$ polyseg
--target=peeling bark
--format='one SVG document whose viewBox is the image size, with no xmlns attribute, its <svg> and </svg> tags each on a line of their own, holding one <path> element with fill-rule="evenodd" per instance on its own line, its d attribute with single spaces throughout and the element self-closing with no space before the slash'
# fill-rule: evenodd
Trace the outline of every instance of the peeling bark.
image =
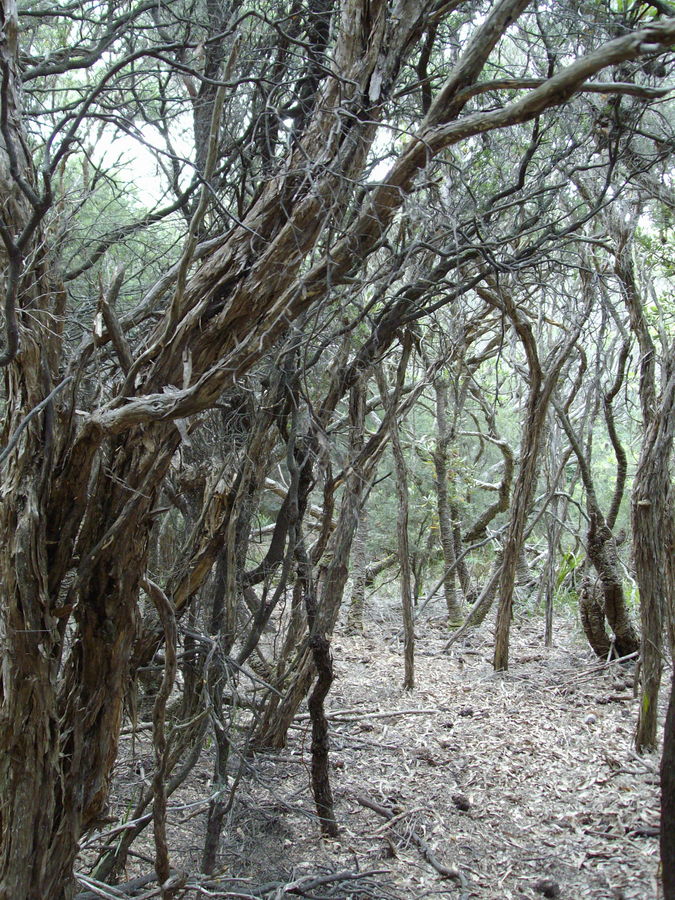
<svg viewBox="0 0 675 900">
<path fill-rule="evenodd" d="M 675 503 L 670 464 L 675 426 L 675 342 L 670 349 L 669 374 L 661 400 L 648 428 L 634 481 L 632 500 L 633 543 L 636 573 L 639 588 L 642 623 L 641 672 L 642 692 L 636 738 L 637 752 L 656 748 L 657 706 L 663 663 L 663 632 L 666 621 L 670 620 L 675 610 Z"/>
<path fill-rule="evenodd" d="M 660 847 L 664 900 L 675 900 L 675 674 L 674 674 L 665 726 L 663 750 L 661 765 L 661 812 Z"/>
</svg>

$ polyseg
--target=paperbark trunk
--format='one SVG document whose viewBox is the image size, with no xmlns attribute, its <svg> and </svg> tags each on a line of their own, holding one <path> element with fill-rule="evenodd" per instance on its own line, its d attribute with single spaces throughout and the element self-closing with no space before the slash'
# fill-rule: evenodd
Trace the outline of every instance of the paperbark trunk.
<svg viewBox="0 0 675 900">
<path fill-rule="evenodd" d="M 675 514 L 670 463 L 675 427 L 675 343 L 671 349 L 670 375 L 659 406 L 648 429 L 633 486 L 632 507 L 633 544 L 637 582 L 640 590 L 640 604 L 642 628 L 641 655 L 642 669 L 641 673 L 642 693 L 635 746 L 639 752 L 656 748 L 657 710 L 659 689 L 663 665 L 663 636 L 664 622 L 670 620 L 675 609 Z"/>
</svg>

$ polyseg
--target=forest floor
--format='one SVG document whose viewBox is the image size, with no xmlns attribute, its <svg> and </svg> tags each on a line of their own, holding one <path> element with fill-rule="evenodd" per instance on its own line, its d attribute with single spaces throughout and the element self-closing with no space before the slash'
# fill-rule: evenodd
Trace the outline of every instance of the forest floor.
<svg viewBox="0 0 675 900">
<path fill-rule="evenodd" d="M 310 731 L 306 713 L 292 729 L 286 749 L 249 759 L 223 834 L 220 876 L 232 892 L 213 896 L 250 896 L 262 883 L 279 887 L 265 896 L 298 896 L 287 888 L 293 882 L 306 887 L 303 896 L 383 900 L 439 897 L 492 900 L 556 897 L 565 900 L 657 900 L 658 896 L 658 756 L 637 756 L 632 745 L 638 705 L 633 696 L 634 667 L 624 663 L 602 667 L 585 645 L 572 618 L 558 621 L 554 647 L 543 647 L 543 622 L 537 616 L 513 623 L 509 672 L 495 674 L 491 668 L 492 628 L 489 623 L 443 652 L 449 633 L 440 617 L 418 623 L 415 691 L 403 692 L 402 643 L 395 609 L 382 608 L 363 636 L 347 636 L 338 629 L 333 642 L 336 680 L 327 702 L 331 727 L 332 784 L 340 830 L 337 839 L 320 839 L 310 791 Z M 185 789 L 173 796 L 169 836 L 173 865 L 198 870 L 206 816 L 189 813 L 208 797 L 208 757 L 204 758 Z M 458 877 L 442 877 L 437 868 L 457 869 Z M 310 890 L 306 877 L 324 878 Z"/>
</svg>

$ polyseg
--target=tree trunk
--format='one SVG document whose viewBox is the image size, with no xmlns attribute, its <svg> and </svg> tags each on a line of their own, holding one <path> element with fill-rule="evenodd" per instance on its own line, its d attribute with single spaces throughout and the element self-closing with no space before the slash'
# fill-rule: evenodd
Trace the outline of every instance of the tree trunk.
<svg viewBox="0 0 675 900">
<path fill-rule="evenodd" d="M 612 647 L 612 643 L 605 626 L 606 621 L 604 595 L 599 588 L 596 580 L 587 575 L 582 582 L 579 593 L 579 605 L 581 624 L 589 644 L 594 653 L 601 659 L 608 659 Z"/>
<path fill-rule="evenodd" d="M 509 655 L 509 640 L 513 598 L 518 563 L 522 550 L 524 531 L 534 492 L 538 462 L 539 445 L 546 414 L 546 403 L 538 390 L 533 390 L 530 395 L 521 451 L 521 461 L 514 487 L 511 516 L 503 551 L 502 570 L 499 585 L 499 603 L 495 634 L 494 667 L 496 671 L 508 669 Z"/>
<path fill-rule="evenodd" d="M 448 450 L 450 437 L 447 413 L 448 383 L 441 378 L 435 381 L 437 436 L 436 447 L 433 456 L 441 548 L 443 554 L 444 568 L 447 574 L 444 580 L 444 588 L 449 624 L 453 626 L 460 624 L 463 613 L 457 590 L 457 576 L 454 534 L 451 507 L 448 492 L 449 473 L 448 468 Z"/>
<path fill-rule="evenodd" d="M 604 518 L 599 511 L 589 508 L 590 521 L 587 542 L 588 556 L 597 572 L 604 602 L 604 611 L 608 622 L 613 632 L 617 656 L 624 656 L 636 652 L 640 645 L 640 639 L 627 609 L 615 538 L 605 523 Z"/>
<path fill-rule="evenodd" d="M 394 423 L 391 440 L 396 472 L 396 486 L 398 502 L 397 521 L 397 536 L 400 567 L 400 583 L 404 639 L 404 690 L 412 690 L 415 684 L 414 669 L 414 625 L 412 601 L 412 587 L 410 553 L 408 534 L 409 502 L 407 471 L 396 423 Z"/>
<path fill-rule="evenodd" d="M 502 554 L 500 549 L 495 555 L 495 559 L 481 591 L 470 610 L 465 621 L 459 629 L 453 633 L 451 637 L 442 648 L 446 651 L 450 646 L 463 637 L 470 628 L 478 627 L 485 619 L 492 606 L 498 588 L 502 566 Z"/>
<path fill-rule="evenodd" d="M 496 671 L 508 669 L 510 627 L 517 566 L 522 551 L 525 527 L 537 480 L 539 460 L 539 450 L 550 400 L 561 370 L 573 349 L 590 306 L 590 298 L 586 298 L 586 308 L 577 315 L 577 321 L 552 349 L 544 365 L 541 364 L 531 325 L 514 303 L 508 290 L 497 293 L 480 290 L 481 295 L 492 305 L 504 311 L 521 341 L 527 360 L 529 375 L 528 398 L 521 447 L 521 458 L 513 494 L 511 517 L 503 550 L 503 561 L 499 592 L 499 604 L 495 634 L 494 667 Z"/>
<path fill-rule="evenodd" d="M 663 892 L 664 900 L 675 900 L 675 670 L 674 670 L 669 704 L 665 725 L 661 766 L 661 806 L 660 849 L 662 868 Z"/>
<path fill-rule="evenodd" d="M 395 469 L 396 492 L 398 504 L 397 513 L 397 541 L 400 570 L 400 585 L 404 640 L 404 690 L 414 690 L 414 645 L 415 641 L 412 599 L 412 576 L 408 529 L 409 511 L 409 494 L 407 469 L 401 444 L 398 426 L 398 408 L 411 348 L 411 338 L 406 334 L 400 360 L 398 365 L 393 396 L 388 400 L 388 391 L 385 377 L 381 367 L 376 370 L 378 384 L 383 404 L 387 414 L 391 419 L 391 443 Z"/>
<path fill-rule="evenodd" d="M 308 707 L 312 723 L 312 739 L 311 750 L 312 754 L 311 777 L 313 792 L 322 834 L 333 837 L 337 836 L 338 828 L 335 817 L 333 799 L 329 776 L 329 745 L 328 722 L 324 709 L 324 702 L 333 681 L 333 668 L 328 639 L 322 635 L 315 635 L 310 638 L 310 646 L 317 675 L 317 681 L 308 701 Z"/>
<path fill-rule="evenodd" d="M 363 617 L 365 601 L 365 594 L 367 575 L 367 552 L 368 514 L 365 506 L 361 513 L 354 541 L 352 557 L 353 584 L 347 620 L 347 632 L 350 634 L 363 633 Z"/>
<path fill-rule="evenodd" d="M 614 641 L 618 655 L 623 656 L 638 651 L 639 639 L 626 605 L 616 540 L 599 506 L 587 456 L 583 450 L 567 414 L 557 402 L 555 408 L 575 454 L 586 493 L 586 503 L 589 519 L 587 539 L 587 555 L 598 575 L 598 583 L 580 597 L 582 623 L 588 622 L 587 636 L 593 650 L 604 658 L 605 625 L 599 621 L 597 602 L 590 599 L 598 588 L 602 591 L 604 614 L 614 634 Z M 611 506 L 617 506 L 616 500 Z"/>
<path fill-rule="evenodd" d="M 450 510 L 453 528 L 454 547 L 455 557 L 457 560 L 457 572 L 463 596 L 469 603 L 474 601 L 476 594 L 476 589 L 472 582 L 471 576 L 464 552 L 461 529 L 461 520 L 458 505 L 451 502 Z"/>
<path fill-rule="evenodd" d="M 670 463 L 675 425 L 675 342 L 671 349 L 670 374 L 659 405 L 648 428 L 634 481 L 632 503 L 633 544 L 637 582 L 639 587 L 642 630 L 641 651 L 641 673 L 642 693 L 636 738 L 636 749 L 640 752 L 656 748 L 657 709 L 659 689 L 663 664 L 663 628 L 671 610 L 675 610 L 675 514 Z"/>
<path fill-rule="evenodd" d="M 338 519 L 318 568 L 317 587 L 317 606 L 314 633 L 330 637 L 337 621 L 348 576 L 348 564 L 354 537 L 363 505 L 368 494 L 378 462 L 385 446 L 384 440 L 372 445 L 369 451 L 354 454 L 341 499 Z M 297 642 L 287 640 L 284 645 L 288 655 L 283 656 L 278 667 L 279 679 L 275 686 L 282 696 L 274 692 L 270 694 L 251 742 L 255 747 L 278 748 L 285 746 L 287 733 L 300 705 L 306 696 L 315 674 L 313 654 L 306 643 L 297 650 Z M 350 413 L 350 448 L 362 447 L 365 407 L 364 383 L 357 383 L 351 392 Z M 294 596 L 294 612 L 289 629 L 301 619 L 299 599 Z M 296 652 L 296 657 L 289 662 L 290 652 Z M 383 423 L 383 435 L 387 433 L 387 425 Z"/>
</svg>

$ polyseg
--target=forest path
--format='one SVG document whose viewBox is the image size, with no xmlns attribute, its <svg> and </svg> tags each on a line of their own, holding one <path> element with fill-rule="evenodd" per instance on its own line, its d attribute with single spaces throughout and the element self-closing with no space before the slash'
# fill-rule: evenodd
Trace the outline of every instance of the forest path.
<svg viewBox="0 0 675 900">
<path fill-rule="evenodd" d="M 418 624 L 415 691 L 403 692 L 403 651 L 397 610 L 381 607 L 367 635 L 349 636 L 338 630 L 333 641 L 336 679 L 327 703 L 330 720 L 332 783 L 340 832 L 336 840 L 320 840 L 309 784 L 311 732 L 306 712 L 293 724 L 286 749 L 249 758 L 222 839 L 219 884 L 242 893 L 213 896 L 286 896 L 283 884 L 309 876 L 327 876 L 324 884 L 300 895 L 351 900 L 418 900 L 441 897 L 469 900 L 538 900 L 542 897 L 576 900 L 656 900 L 658 894 L 658 756 L 637 756 L 632 748 L 638 701 L 633 698 L 633 664 L 615 664 L 603 668 L 583 643 L 573 618 L 557 622 L 555 647 L 543 647 L 543 622 L 538 616 L 514 622 L 510 671 L 496 675 L 492 670 L 492 626 L 487 624 L 443 653 L 448 633 L 440 618 Z M 196 813 L 209 795 L 210 753 L 206 752 L 184 787 L 171 798 L 169 837 L 173 865 L 198 872 L 205 817 Z M 114 804 L 125 806 L 132 785 L 118 782 Z M 360 880 L 330 879 L 337 873 L 374 873 Z M 461 881 L 440 876 L 438 868 L 459 869 Z M 152 858 L 151 835 L 147 833 L 147 862 Z M 119 770 L 130 772 L 131 759 L 126 758 Z M 376 808 L 394 817 L 389 823 Z"/>
<path fill-rule="evenodd" d="M 297 863 L 296 873 L 308 872 L 321 863 L 330 868 L 386 870 L 381 893 L 418 898 L 442 896 L 505 900 L 556 896 L 564 900 L 647 900 L 658 897 L 658 757 L 638 757 L 631 746 L 638 709 L 632 690 L 634 666 L 619 663 L 598 671 L 598 661 L 585 649 L 571 619 L 549 650 L 542 645 L 543 621 L 534 617 L 514 626 L 510 672 L 493 674 L 490 625 L 442 653 L 447 634 L 442 623 L 420 625 L 416 664 L 417 687 L 412 693 L 402 692 L 402 647 L 393 621 L 380 620 L 365 637 L 337 634 L 333 643 L 336 679 L 330 698 L 334 794 L 342 833 L 337 841 L 320 843 L 314 827 L 304 820 L 286 821 L 285 862 Z M 311 811 L 308 788 L 309 736 L 306 723 L 299 723 L 282 758 L 302 758 L 303 767 L 266 756 L 266 787 Z M 465 878 L 464 887 L 440 877 L 409 838 L 412 833 L 424 839 L 443 866 L 456 866 Z M 398 819 L 392 826 L 358 801 L 363 796 L 391 809 Z"/>
</svg>

